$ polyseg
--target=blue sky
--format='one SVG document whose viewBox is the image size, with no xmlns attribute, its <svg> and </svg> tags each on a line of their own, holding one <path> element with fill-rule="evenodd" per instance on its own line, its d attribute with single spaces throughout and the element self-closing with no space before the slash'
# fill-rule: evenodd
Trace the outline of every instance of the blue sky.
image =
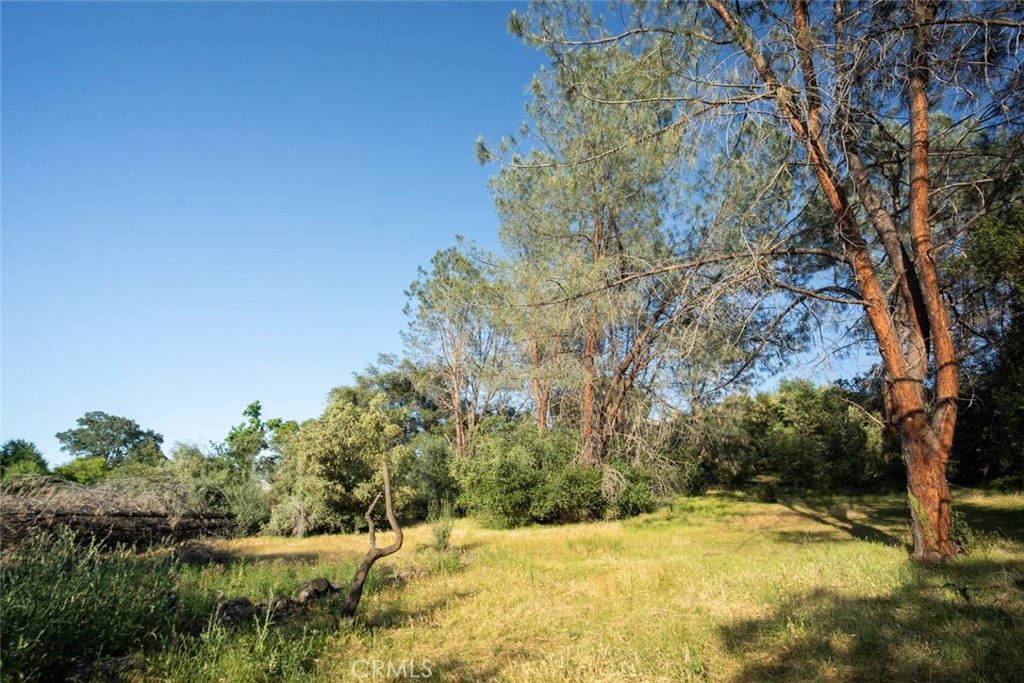
<svg viewBox="0 0 1024 683">
<path fill-rule="evenodd" d="M 493 140 L 518 128 L 525 88 L 544 56 L 506 34 L 505 19 L 513 4 L 491 3 L 4 3 L 2 7 L 2 417 L 0 437 L 34 441 L 52 464 L 68 460 L 53 436 L 91 409 L 129 417 L 174 440 L 221 440 L 250 401 L 261 400 L 265 415 L 301 420 L 320 414 L 327 393 L 385 352 L 401 351 L 403 291 L 434 252 L 451 244 L 457 232 L 494 247 L 497 224 L 486 182 L 493 169 L 477 165 L 472 146 L 479 133 Z"/>
</svg>

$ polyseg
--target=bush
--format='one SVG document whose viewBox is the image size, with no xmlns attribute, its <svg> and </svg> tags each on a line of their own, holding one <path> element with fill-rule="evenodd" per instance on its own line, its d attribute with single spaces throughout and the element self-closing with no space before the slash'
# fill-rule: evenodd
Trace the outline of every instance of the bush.
<svg viewBox="0 0 1024 683">
<path fill-rule="evenodd" d="M 103 457 L 84 457 L 76 459 L 65 465 L 55 468 L 54 474 L 82 484 L 89 484 L 102 479 L 110 475 L 112 471 Z"/>
<path fill-rule="evenodd" d="M 423 433 L 415 436 L 403 451 L 402 456 L 396 464 L 393 475 L 396 482 L 405 481 L 414 492 L 410 511 L 414 519 L 422 519 L 446 506 L 450 507 L 457 499 L 459 491 L 458 483 L 452 474 L 452 451 L 444 437 Z"/>
<path fill-rule="evenodd" d="M 536 489 L 530 511 L 531 517 L 536 521 L 543 523 L 573 523 L 598 519 L 603 516 L 607 503 L 602 493 L 602 471 L 596 468 L 567 465 L 566 466 L 548 471 L 541 485 Z"/>
<path fill-rule="evenodd" d="M 619 465 L 615 470 L 622 478 L 621 486 L 611 498 L 607 517 L 618 519 L 624 519 L 653 511 L 657 505 L 653 494 L 651 477 L 648 471 L 642 468 Z"/>
<path fill-rule="evenodd" d="M 513 527 L 533 523 L 570 523 L 599 519 L 605 516 L 626 517 L 652 510 L 654 506 L 650 472 L 621 465 L 614 479 L 620 483 L 609 493 L 604 485 L 605 471 L 600 468 L 579 466 L 573 463 L 578 436 L 569 430 L 550 430 L 541 434 L 531 422 L 514 423 L 502 418 L 489 418 L 481 423 L 472 435 L 473 456 L 454 461 L 454 473 L 463 490 L 458 502 L 470 512 L 481 516 L 485 522 L 501 527 Z"/>
<path fill-rule="evenodd" d="M 233 513 L 235 520 L 234 534 L 241 536 L 257 534 L 270 518 L 270 503 L 262 484 L 252 471 L 240 470 L 234 467 L 228 453 L 221 447 L 215 445 L 207 453 L 194 444 L 179 444 L 175 446 L 166 470 L 188 490 L 193 505 L 198 508 L 218 512 Z"/>
<path fill-rule="evenodd" d="M 1024 475 L 1008 475 L 993 480 L 988 484 L 988 488 L 996 491 L 1005 492 L 1013 492 L 1024 491 Z"/>
<path fill-rule="evenodd" d="M 77 547 L 70 532 L 52 538 L 37 536 L 27 539 L 3 562 L 0 573 L 3 590 L 0 596 L 0 618 L 3 624 L 3 678 L 56 680 L 70 666 L 125 654 L 151 644 L 162 633 L 170 633 L 180 620 L 176 595 L 176 563 L 169 557 L 138 557 L 122 546 L 111 552 L 101 552 L 99 544 Z"/>
</svg>

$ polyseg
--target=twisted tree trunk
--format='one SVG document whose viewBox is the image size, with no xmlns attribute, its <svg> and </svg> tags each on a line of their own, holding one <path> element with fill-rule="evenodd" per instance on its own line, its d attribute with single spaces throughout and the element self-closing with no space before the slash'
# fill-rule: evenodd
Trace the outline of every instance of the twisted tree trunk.
<svg viewBox="0 0 1024 683">
<path fill-rule="evenodd" d="M 393 512 L 391 494 L 390 475 L 386 456 L 383 464 L 385 509 L 389 524 L 396 536 L 395 542 L 383 548 L 376 548 L 375 524 L 372 518 L 372 513 L 382 494 L 377 494 L 371 503 L 365 515 L 368 524 L 369 534 L 369 550 L 360 564 L 355 575 L 345 604 L 342 611 L 343 617 L 350 618 L 355 617 L 361 598 L 364 584 L 371 568 L 376 561 L 382 558 L 395 553 L 401 548 L 403 541 L 403 533 Z"/>
</svg>

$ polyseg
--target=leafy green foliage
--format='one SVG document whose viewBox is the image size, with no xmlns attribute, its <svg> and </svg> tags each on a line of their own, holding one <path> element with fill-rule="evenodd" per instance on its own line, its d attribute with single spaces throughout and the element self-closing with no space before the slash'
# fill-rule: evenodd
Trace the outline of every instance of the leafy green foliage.
<svg viewBox="0 0 1024 683">
<path fill-rule="evenodd" d="M 656 503 L 652 488 L 652 479 L 649 471 L 641 467 L 630 467 L 619 463 L 614 470 L 622 479 L 622 485 L 610 498 L 607 515 L 612 518 L 621 519 L 632 517 L 655 511 Z"/>
<path fill-rule="evenodd" d="M 961 269 L 973 273 L 973 280 L 992 302 L 1002 302 L 1006 310 L 999 316 L 989 316 L 989 323 L 982 332 L 984 353 L 976 354 L 968 368 L 967 385 L 969 399 L 961 408 L 951 458 L 955 481 L 967 485 L 992 484 L 1013 489 L 1024 489 L 1024 448 L 1021 444 L 1021 435 L 1024 431 L 1024 366 L 1019 359 L 1024 358 L 1024 216 L 1024 208 L 1017 207 L 991 216 L 981 221 L 968 238 Z"/>
<path fill-rule="evenodd" d="M 196 444 L 179 443 L 174 446 L 170 468 L 175 477 L 183 483 L 192 494 L 195 505 L 202 508 L 234 514 L 237 534 L 244 535 L 259 533 L 271 518 L 271 501 L 268 495 L 266 479 L 276 470 L 280 450 L 283 445 L 298 428 L 297 423 L 276 418 L 264 421 L 260 402 L 256 401 L 249 404 L 242 413 L 248 420 L 231 428 L 223 443 L 213 443 L 205 450 Z"/>
<path fill-rule="evenodd" d="M 803 488 L 861 487 L 881 475 L 884 470 L 881 425 L 877 415 L 874 422 L 833 387 L 818 388 L 806 380 L 795 380 L 781 383 L 776 393 L 759 395 L 754 399 L 748 419 L 754 440 L 758 444 L 759 474 L 775 474 L 784 482 Z"/>
<path fill-rule="evenodd" d="M 445 416 L 441 409 L 428 394 L 430 371 L 413 363 L 410 359 L 381 353 L 376 364 L 371 364 L 362 372 L 355 375 L 356 388 L 366 397 L 381 392 L 385 397 L 385 404 L 388 409 L 403 411 L 407 421 L 405 427 L 406 437 L 410 439 L 424 432 L 435 434 L 444 431 Z"/>
<path fill-rule="evenodd" d="M 574 461 L 578 437 L 576 433 L 563 429 L 549 430 L 542 434 L 530 420 L 515 422 L 499 417 L 491 417 L 482 421 L 473 435 L 473 454 L 466 458 L 455 458 L 452 469 L 462 488 L 459 504 L 496 527 L 514 527 L 536 522 L 562 524 L 601 519 L 607 515 L 626 517 L 648 511 L 654 506 L 650 478 L 638 470 L 622 465 L 618 466 L 616 480 L 622 484 L 609 494 L 604 491 L 605 468 L 578 465 Z"/>
<path fill-rule="evenodd" d="M 900 464 L 887 442 L 881 415 L 871 410 L 871 402 L 862 403 L 862 396 L 848 386 L 817 387 L 807 380 L 783 381 L 775 392 L 758 394 L 754 397 L 736 396 L 701 411 L 699 418 L 681 423 L 676 459 L 693 472 L 691 490 L 699 490 L 708 485 L 741 487 L 755 483 L 819 490 L 840 489 L 856 490 L 879 485 L 898 479 Z"/>
<path fill-rule="evenodd" d="M 422 433 L 414 437 L 409 444 L 401 448 L 398 452 L 395 483 L 409 487 L 415 494 L 409 511 L 413 517 L 423 519 L 429 512 L 452 506 L 455 502 L 460 491 L 459 484 L 451 472 L 453 453 L 445 438 L 436 434 Z"/>
<path fill-rule="evenodd" d="M 303 535 L 307 533 L 358 529 L 363 523 L 363 514 L 382 483 L 380 464 L 404 438 L 404 417 L 401 411 L 386 409 L 386 396 L 345 387 L 332 391 L 327 408 L 321 417 L 304 422 L 284 446 L 278 473 L 271 491 L 274 501 L 269 529 L 270 533 Z M 411 503 L 413 496 L 408 486 L 394 486 L 395 509 L 400 511 Z"/>
<path fill-rule="evenodd" d="M 543 523 L 572 523 L 599 519 L 603 517 L 607 503 L 602 492 L 603 474 L 601 468 L 566 465 L 560 468 L 552 468 L 545 472 L 544 479 L 535 492 L 530 509 L 530 514 L 533 520 Z"/>
<path fill-rule="evenodd" d="M 472 457 L 457 457 L 453 463 L 453 470 L 462 488 L 459 503 L 471 512 L 480 515 L 493 525 L 513 527 L 528 524 L 531 520 L 530 512 L 537 489 L 543 479 L 534 453 L 513 438 L 512 427 L 499 418 L 492 418 L 483 422 L 473 440 L 474 450 Z"/>
<path fill-rule="evenodd" d="M 82 484 L 88 484 L 109 476 L 113 470 L 107 464 L 106 460 L 100 456 L 94 457 L 84 457 L 78 458 L 65 465 L 55 468 L 54 474 Z"/>
<path fill-rule="evenodd" d="M 235 515 L 236 534 L 243 535 L 257 533 L 270 518 L 270 506 L 261 482 L 251 469 L 239 470 L 236 466 L 237 462 L 225 446 L 213 444 L 206 452 L 196 444 L 177 443 L 172 451 L 171 459 L 167 466 L 174 477 L 184 485 L 191 495 L 192 502 L 197 508 L 220 512 L 229 512 Z"/>
<path fill-rule="evenodd" d="M 276 417 L 265 421 L 261 417 L 262 407 L 258 400 L 247 406 L 242 414 L 249 419 L 242 424 L 232 427 L 224 442 L 226 447 L 225 455 L 229 458 L 234 468 L 240 472 L 252 472 L 262 479 L 272 475 L 278 461 L 280 447 L 284 440 L 297 429 L 298 425 L 293 421 L 286 421 Z"/>
<path fill-rule="evenodd" d="M 10 439 L 0 446 L 0 481 L 7 481 L 17 476 L 44 474 L 48 472 L 47 464 L 38 448 L 32 443 L 22 439 Z"/>
<path fill-rule="evenodd" d="M 267 432 L 267 427 L 261 418 L 261 406 L 259 400 L 249 404 L 242 413 L 249 420 L 237 426 L 232 427 L 225 441 L 228 456 L 239 470 L 255 470 L 258 456 L 268 447 Z"/>
<path fill-rule="evenodd" d="M 125 463 L 156 465 L 162 463 L 166 459 L 161 450 L 163 436 L 153 431 L 142 429 L 135 421 L 128 418 L 110 415 L 100 411 L 92 411 L 77 420 L 78 428 L 57 433 L 56 437 L 61 443 L 61 450 L 77 458 L 102 458 L 107 467 L 112 468 Z"/>
<path fill-rule="evenodd" d="M 408 288 L 405 311 L 410 324 L 402 336 L 416 363 L 416 391 L 427 398 L 428 403 L 443 408 L 445 425 L 451 425 L 455 453 L 461 457 L 468 452 L 467 434 L 473 429 L 478 417 L 498 409 L 498 399 L 505 383 L 505 367 L 510 362 L 511 346 L 508 327 L 499 312 L 505 301 L 501 283 L 489 263 L 496 259 L 462 242 L 457 246 L 438 251 L 432 258 L 430 271 L 419 268 L 418 277 Z"/>
</svg>

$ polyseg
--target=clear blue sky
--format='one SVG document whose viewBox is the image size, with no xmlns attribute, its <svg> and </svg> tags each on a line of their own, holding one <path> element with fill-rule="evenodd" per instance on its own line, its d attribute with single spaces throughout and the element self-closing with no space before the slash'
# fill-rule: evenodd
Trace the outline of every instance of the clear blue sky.
<svg viewBox="0 0 1024 683">
<path fill-rule="evenodd" d="M 25 438 L 38 444 L 51 464 L 67 461 L 53 436 L 91 409 L 126 416 L 174 440 L 221 440 L 249 402 L 260 399 L 266 416 L 301 420 L 320 414 L 327 393 L 385 352 L 401 351 L 403 291 L 435 251 L 451 244 L 457 232 L 493 247 L 497 225 L 486 183 L 494 169 L 477 166 L 472 147 L 478 133 L 492 140 L 515 130 L 523 116 L 524 89 L 543 57 L 505 33 L 506 3 L 4 3 L 0 9 L 2 25 L 2 439 Z"/>
</svg>

